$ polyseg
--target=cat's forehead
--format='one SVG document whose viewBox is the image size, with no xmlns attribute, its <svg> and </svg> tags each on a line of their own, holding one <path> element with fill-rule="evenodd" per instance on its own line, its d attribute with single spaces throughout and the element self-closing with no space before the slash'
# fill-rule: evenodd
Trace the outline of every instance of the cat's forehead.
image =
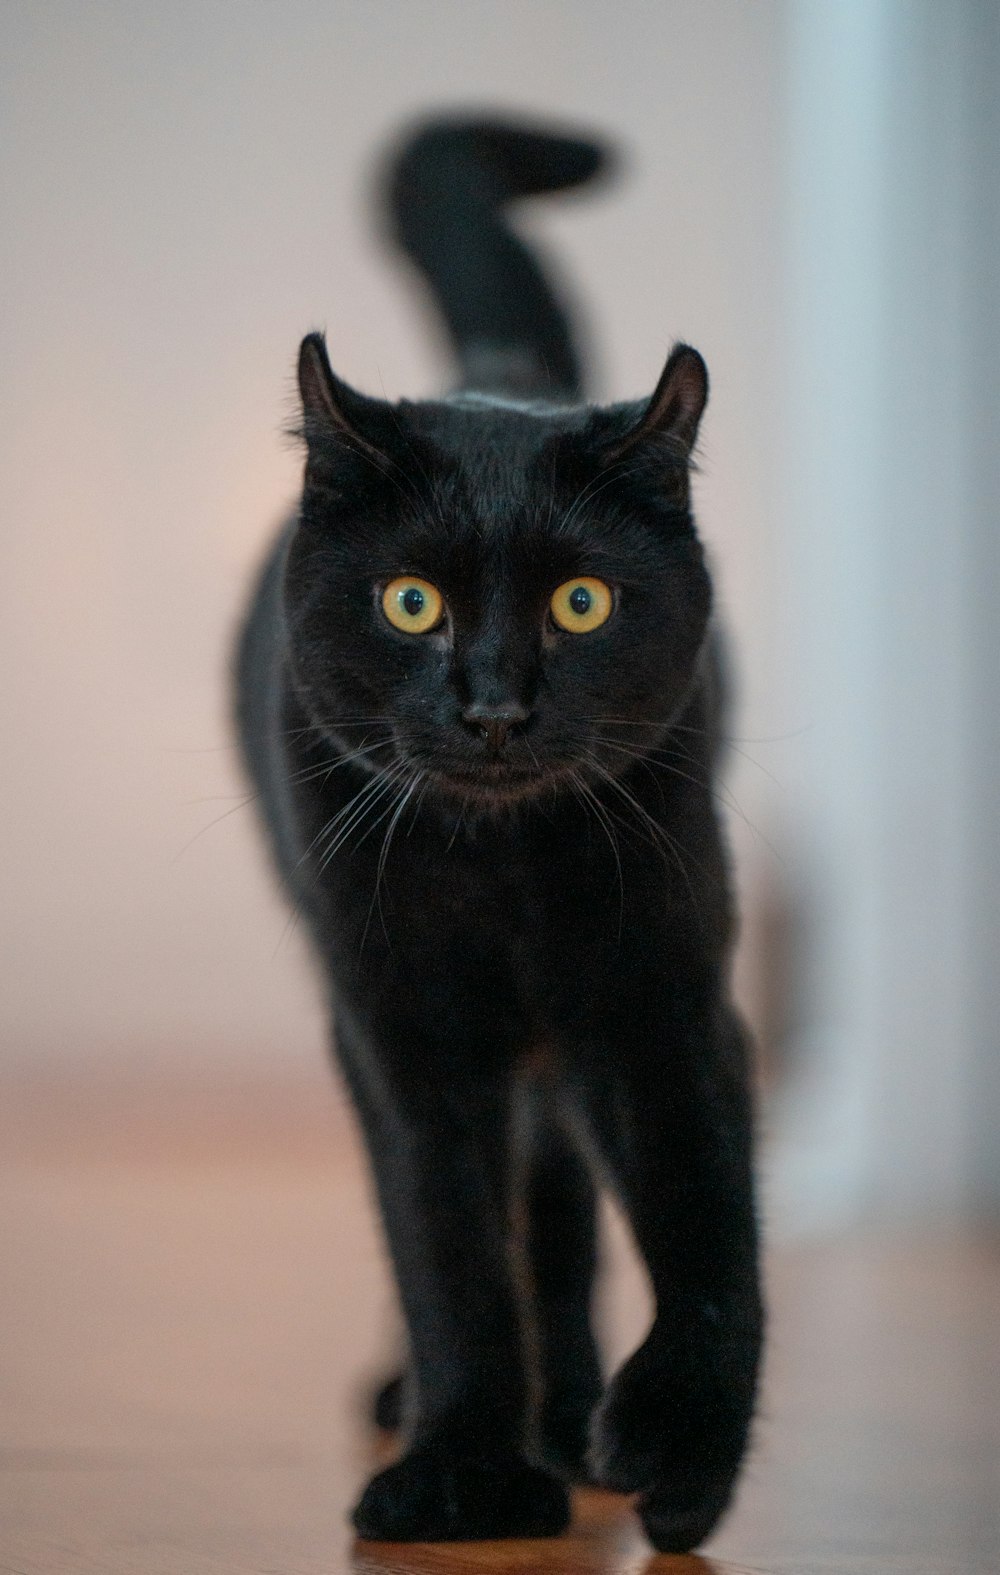
<svg viewBox="0 0 1000 1575">
<path fill-rule="evenodd" d="M 545 533 L 542 523 L 560 517 L 559 496 L 587 450 L 583 439 L 588 413 L 585 408 L 515 400 L 463 392 L 441 401 L 398 406 L 405 427 L 415 436 L 414 458 L 423 458 L 425 476 L 435 503 L 435 519 L 455 545 L 462 541 L 472 556 L 533 544 Z"/>
<path fill-rule="evenodd" d="M 506 476 L 511 480 L 532 478 L 540 461 L 555 457 L 561 450 L 576 451 L 580 446 L 590 414 L 586 408 L 539 401 L 529 401 L 461 391 L 441 400 L 416 403 L 401 402 L 399 409 L 406 425 L 446 460 L 469 474 Z"/>
</svg>

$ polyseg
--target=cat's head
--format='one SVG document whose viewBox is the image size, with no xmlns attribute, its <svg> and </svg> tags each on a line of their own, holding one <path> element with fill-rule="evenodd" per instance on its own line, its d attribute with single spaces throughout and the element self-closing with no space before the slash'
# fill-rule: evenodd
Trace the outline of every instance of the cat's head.
<svg viewBox="0 0 1000 1575">
<path fill-rule="evenodd" d="M 696 350 L 676 347 L 650 400 L 607 408 L 531 406 L 464 394 L 438 402 L 391 404 L 355 393 L 331 372 L 322 337 L 311 334 L 302 345 L 299 370 L 307 460 L 299 526 L 288 549 L 284 592 L 293 679 L 310 719 L 342 748 L 355 750 L 372 771 L 393 764 L 419 774 L 429 789 L 488 808 L 626 769 L 632 756 L 660 740 L 689 693 L 706 633 L 711 587 L 689 507 L 689 459 L 707 394 L 707 372 Z"/>
</svg>

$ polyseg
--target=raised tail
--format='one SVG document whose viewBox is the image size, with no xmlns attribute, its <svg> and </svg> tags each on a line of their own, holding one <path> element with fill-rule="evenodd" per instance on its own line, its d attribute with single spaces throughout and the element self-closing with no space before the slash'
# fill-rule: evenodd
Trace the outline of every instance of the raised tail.
<svg viewBox="0 0 1000 1575">
<path fill-rule="evenodd" d="M 567 317 L 541 266 L 507 221 L 504 208 L 513 199 L 566 189 L 587 182 L 608 164 L 608 153 L 593 142 L 501 120 L 446 118 L 424 123 L 403 142 L 390 165 L 385 194 L 394 237 L 427 281 L 443 317 L 459 362 L 462 388 L 578 399 L 583 381 L 580 357 Z"/>
</svg>

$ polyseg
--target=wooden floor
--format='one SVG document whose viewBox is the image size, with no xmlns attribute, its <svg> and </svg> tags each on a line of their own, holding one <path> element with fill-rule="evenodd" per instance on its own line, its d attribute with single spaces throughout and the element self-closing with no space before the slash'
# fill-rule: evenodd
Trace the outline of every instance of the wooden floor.
<svg viewBox="0 0 1000 1575">
<path fill-rule="evenodd" d="M 557 1541 L 406 1548 L 353 1543 L 344 1517 L 373 1460 L 374 1441 L 360 1420 L 359 1392 L 392 1347 L 391 1305 L 359 1160 L 324 1084 L 310 1091 L 181 1094 L 8 1089 L 0 1113 L 0 1563 L 1 1575 L 229 1575 L 384 1575 L 411 1572 L 729 1572 L 992 1575 L 1000 1569 L 1000 1258 L 989 1242 L 840 1242 L 776 1254 L 770 1265 L 772 1329 L 763 1411 L 736 1508 L 700 1559 L 653 1558 L 625 1499 L 580 1493 L 572 1532 Z M 619 1352 L 640 1330 L 645 1308 L 636 1269 L 625 1263 L 610 1301 L 611 1343 Z"/>
</svg>

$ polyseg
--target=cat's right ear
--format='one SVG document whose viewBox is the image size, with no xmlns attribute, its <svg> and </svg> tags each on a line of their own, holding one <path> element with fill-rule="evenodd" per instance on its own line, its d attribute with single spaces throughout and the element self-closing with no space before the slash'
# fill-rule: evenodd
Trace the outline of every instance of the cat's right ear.
<svg viewBox="0 0 1000 1575">
<path fill-rule="evenodd" d="M 386 410 L 383 403 L 358 393 L 335 375 L 330 365 L 323 334 L 314 332 L 306 336 L 300 347 L 298 365 L 298 383 L 302 407 L 301 435 L 310 449 L 339 442 L 373 456 L 384 455 L 383 438 Z"/>
<path fill-rule="evenodd" d="M 638 417 L 607 451 L 607 459 L 620 459 L 633 449 L 658 440 L 670 449 L 685 464 L 689 463 L 708 395 L 708 375 L 705 363 L 699 352 L 687 344 L 676 344 L 670 355 L 651 398 L 639 408 Z"/>
</svg>

